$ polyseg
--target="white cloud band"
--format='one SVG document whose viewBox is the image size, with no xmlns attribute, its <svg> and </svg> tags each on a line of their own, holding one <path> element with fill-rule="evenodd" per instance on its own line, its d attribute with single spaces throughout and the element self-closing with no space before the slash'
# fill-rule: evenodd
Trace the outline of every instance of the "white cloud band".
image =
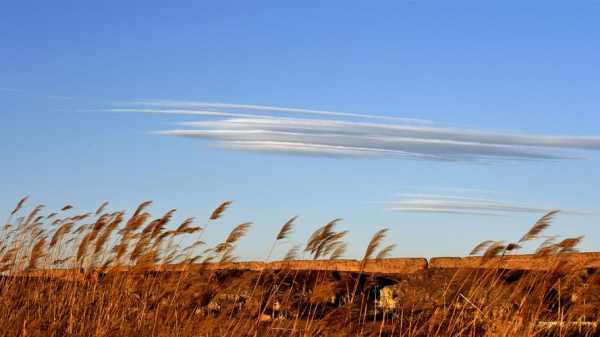
<svg viewBox="0 0 600 337">
<path fill-rule="evenodd" d="M 385 209 L 389 211 L 420 213 L 444 213 L 474 215 L 488 215 L 497 216 L 524 213 L 530 213 L 543 214 L 551 210 L 550 208 L 534 207 L 526 207 L 493 200 L 464 197 L 451 196 L 429 195 L 422 195 L 412 197 L 408 196 L 399 200 L 389 202 L 385 202 Z M 585 214 L 589 212 L 581 210 L 563 210 L 562 213 L 573 214 Z"/>
<path fill-rule="evenodd" d="M 219 103 L 164 101 L 131 102 L 127 108 L 108 109 L 112 111 L 154 113 L 214 117 L 218 119 L 182 123 L 185 128 L 158 132 L 163 135 L 201 138 L 215 142 L 218 147 L 236 150 L 312 155 L 358 157 L 382 157 L 444 161 L 489 162 L 505 160 L 515 161 L 576 159 L 581 157 L 571 152 L 584 150 L 593 151 L 600 150 L 600 137 L 558 136 L 510 133 L 441 127 L 414 123 L 423 121 L 396 117 L 253 105 Z M 269 113 L 308 114 L 335 117 L 377 119 L 387 121 L 378 123 L 331 119 L 304 119 L 258 114 L 241 113 L 237 110 L 251 110 Z M 216 112 L 209 109 L 221 109 Z"/>
</svg>

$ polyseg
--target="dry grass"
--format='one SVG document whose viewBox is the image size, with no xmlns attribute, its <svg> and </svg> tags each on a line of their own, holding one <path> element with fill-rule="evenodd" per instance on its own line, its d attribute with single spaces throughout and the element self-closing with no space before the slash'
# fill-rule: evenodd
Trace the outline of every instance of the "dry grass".
<svg viewBox="0 0 600 337">
<path fill-rule="evenodd" d="M 153 220 L 146 210 L 152 202 L 144 202 L 127 218 L 125 212 L 107 212 L 108 203 L 104 203 L 93 213 L 69 215 L 75 208 L 69 204 L 57 211 L 43 216 L 44 206 L 36 206 L 27 214 L 18 216 L 27 207 L 25 198 L 18 203 L 3 227 L 0 245 L 0 322 L 1 336 L 407 336 L 537 336 L 598 335 L 596 324 L 600 319 L 600 273 L 583 263 L 572 263 L 560 258 L 554 259 L 555 263 L 539 271 L 506 270 L 499 267 L 503 258 L 520 250 L 521 244 L 487 240 L 473 249 L 472 254 L 482 253 L 486 268 L 425 270 L 410 274 L 382 276 L 362 272 L 370 262 L 385 258 L 396 245 L 382 246 L 387 230 L 378 231 L 365 249 L 359 273 L 292 270 L 288 269 L 249 271 L 206 268 L 211 261 L 229 262 L 235 260 L 235 246 L 250 229 L 250 222 L 235 226 L 223 242 L 208 247 L 200 238 L 204 230 L 189 217 L 173 230 L 166 230 L 175 209 Z M 343 239 L 348 232 L 335 230 L 340 221 L 336 219 L 314 231 L 304 249 L 314 260 L 340 258 L 346 249 Z M 548 240 L 537 249 L 537 256 L 559 256 L 575 251 L 581 236 L 558 241 Z M 531 241 L 549 228 L 554 211 L 539 220 L 519 242 Z M 274 238 L 267 260 L 282 241 L 292 233 L 296 217 L 286 222 Z M 208 216 L 207 223 L 218 221 L 232 202 L 224 202 Z M 286 256 L 285 261 L 294 260 L 304 247 L 294 246 Z M 182 248 L 183 242 L 193 242 Z"/>
</svg>

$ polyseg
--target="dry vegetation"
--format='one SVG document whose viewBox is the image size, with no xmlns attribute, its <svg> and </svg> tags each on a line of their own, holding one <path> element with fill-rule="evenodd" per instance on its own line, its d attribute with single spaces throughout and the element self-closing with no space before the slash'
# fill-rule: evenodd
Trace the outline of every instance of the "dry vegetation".
<svg viewBox="0 0 600 337">
<path fill-rule="evenodd" d="M 2 336 L 535 336 L 599 335 L 595 324 L 600 320 L 600 274 L 584 265 L 559 259 L 543 271 L 504 270 L 498 267 L 451 270 L 428 270 L 406 275 L 375 275 L 362 272 L 369 261 L 385 258 L 395 246 L 383 246 L 386 230 L 377 232 L 366 248 L 359 272 L 353 273 L 282 269 L 261 271 L 217 270 L 207 267 L 209 263 L 234 261 L 235 247 L 251 227 L 250 222 L 237 225 L 221 243 L 209 245 L 200 240 L 204 229 L 220 219 L 230 203 L 222 203 L 201 227 L 194 225 L 194 219 L 187 219 L 177 226 L 167 226 L 175 210 L 155 219 L 147 212 L 150 202 L 143 203 L 131 214 L 108 211 L 106 202 L 94 212 L 73 215 L 73 206 L 67 205 L 57 212 L 44 214 L 43 206 L 34 207 L 22 217 L 26 202 L 23 198 L 3 226 L 0 247 L 0 330 Z M 343 256 L 347 245 L 342 241 L 348 232 L 337 230 L 339 218 L 317 229 L 309 238 L 305 247 L 293 247 L 286 256 L 287 261 L 294 260 L 303 251 L 314 259 L 336 259 Z M 485 262 L 502 260 L 504 256 L 517 252 L 525 242 L 540 238 L 557 212 L 551 212 L 538 221 L 518 242 L 509 243 L 486 241 L 476 247 L 471 254 L 481 254 Z M 550 237 L 536 251 L 536 256 L 560 256 L 575 251 L 581 237 L 560 240 Z M 295 218 L 291 218 L 276 235 L 267 260 L 293 230 Z M 192 242 L 181 248 L 182 242 Z"/>
</svg>

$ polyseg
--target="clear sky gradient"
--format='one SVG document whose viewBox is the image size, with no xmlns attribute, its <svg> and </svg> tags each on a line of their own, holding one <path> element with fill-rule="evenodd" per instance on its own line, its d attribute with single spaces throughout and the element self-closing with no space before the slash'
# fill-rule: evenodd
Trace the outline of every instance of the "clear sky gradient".
<svg viewBox="0 0 600 337">
<path fill-rule="evenodd" d="M 254 226 L 237 251 L 242 259 L 264 258 L 278 229 L 290 216 L 300 216 L 290 243 L 279 247 L 278 256 L 293 242 L 305 242 L 312 229 L 341 216 L 340 229 L 350 229 L 348 257 L 359 257 L 375 230 L 390 227 L 388 241 L 397 243 L 396 256 L 463 255 L 483 239 L 516 240 L 549 208 L 564 209 L 548 233 L 566 236 L 585 235 L 582 250 L 600 249 L 600 170 L 600 88 L 600 3 L 592 1 L 571 2 L 557 1 L 400 1 L 371 3 L 342 1 L 262 2 L 248 1 L 228 2 L 103 1 L 98 3 L 75 1 L 5 1 L 0 9 L 0 152 L 0 211 L 7 215 L 21 196 L 30 194 L 32 203 L 45 203 L 51 210 L 70 202 L 80 211 L 92 210 L 107 199 L 114 209 L 132 209 L 143 200 L 154 200 L 153 214 L 177 207 L 179 217 L 196 216 L 201 224 L 222 200 L 235 200 L 221 222 L 210 225 L 205 238 L 216 244 L 239 222 L 254 221 Z M 288 146 L 266 149 L 263 142 L 325 142 L 335 147 L 385 146 L 427 152 L 440 160 L 355 152 L 335 155 L 311 148 L 312 154 Z M 197 107 L 185 102 L 247 104 L 420 119 L 434 122 L 423 124 L 387 119 L 290 113 L 257 109 Z M 253 124 L 268 114 L 277 125 L 249 136 L 249 121 L 231 121 L 237 117 L 182 115 L 141 112 L 142 109 L 222 111 L 249 115 Z M 364 124 L 415 127 L 419 133 L 430 127 L 436 131 L 426 145 L 396 144 L 398 131 L 383 131 Z M 498 132 L 512 142 L 514 133 L 556 142 L 559 135 L 570 146 L 533 148 L 521 141 L 496 147 Z M 465 149 L 455 141 L 478 129 L 485 144 L 478 143 L 475 155 L 465 159 Z M 358 123 L 326 128 L 327 135 L 315 135 L 313 127 L 331 122 Z M 290 129 L 287 118 L 308 120 L 308 129 Z M 441 148 L 438 143 L 440 129 L 455 132 Z M 518 159 L 488 155 L 500 151 L 520 154 Z M 559 159 L 531 158 L 531 151 Z"/>
</svg>

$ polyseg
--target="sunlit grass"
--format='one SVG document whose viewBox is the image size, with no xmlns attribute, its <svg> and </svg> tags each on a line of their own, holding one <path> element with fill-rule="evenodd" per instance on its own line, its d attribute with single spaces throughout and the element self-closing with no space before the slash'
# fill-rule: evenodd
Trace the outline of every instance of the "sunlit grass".
<svg viewBox="0 0 600 337">
<path fill-rule="evenodd" d="M 238 224 L 222 242 L 207 245 L 202 239 L 203 231 L 219 220 L 231 202 L 222 203 L 200 226 L 191 218 L 168 228 L 175 209 L 154 219 L 148 211 L 151 202 L 142 203 L 132 214 L 109 211 L 107 202 L 93 212 L 69 216 L 72 206 L 68 204 L 59 211 L 45 214 L 43 206 L 35 206 L 28 213 L 21 215 L 27 203 L 24 198 L 11 213 L 3 228 L 0 249 L 0 324 L 3 336 L 330 336 L 483 336 L 596 335 L 598 331 L 596 323 L 600 318 L 600 275 L 586 258 L 572 258 L 581 237 L 562 239 L 548 237 L 531 258 L 532 262 L 545 264 L 535 270 L 511 270 L 502 268 L 504 261 L 521 249 L 521 245 L 542 235 L 558 212 L 550 212 L 535 223 L 519 242 L 486 241 L 473 248 L 472 255 L 481 254 L 478 265 L 462 268 L 423 268 L 402 273 L 373 272 L 372 266 L 377 265 L 391 253 L 394 245 L 382 245 L 387 233 L 386 229 L 375 232 L 360 261 L 332 261 L 343 257 L 347 246 L 344 241 L 347 231 L 337 229 L 338 218 L 313 231 L 305 247 L 292 247 L 276 270 L 260 264 L 254 271 L 237 269 L 230 263 L 236 260 L 235 246 L 251 228 L 251 223 Z M 266 262 L 280 242 L 292 234 L 296 218 L 291 218 L 273 238 Z M 314 259 L 342 270 L 310 270 L 314 264 L 296 259 L 302 251 Z"/>
</svg>

